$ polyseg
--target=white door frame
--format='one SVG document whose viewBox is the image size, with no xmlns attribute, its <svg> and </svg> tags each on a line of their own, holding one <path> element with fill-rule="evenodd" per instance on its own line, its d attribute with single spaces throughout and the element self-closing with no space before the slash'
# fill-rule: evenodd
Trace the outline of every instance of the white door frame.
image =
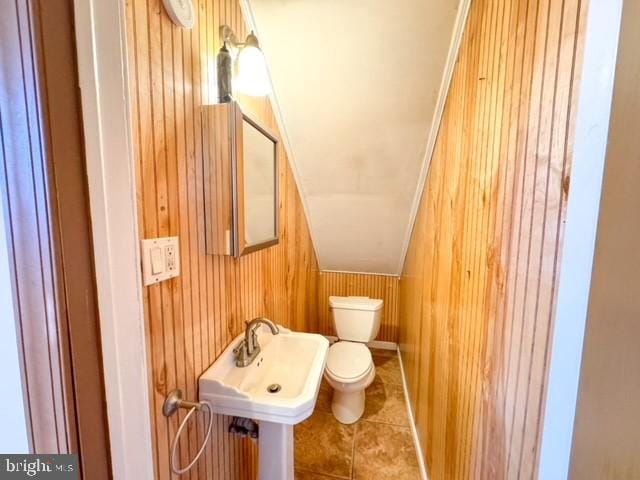
<svg viewBox="0 0 640 480">
<path fill-rule="evenodd" d="M 86 151 L 89 192 L 102 343 L 102 349 L 113 475 L 115 480 L 154 480 L 154 471 L 144 317 L 143 313 L 134 165 L 126 43 L 126 20 L 124 0 L 74 0 L 76 36 Z"/>
<path fill-rule="evenodd" d="M 583 65 L 580 84 L 570 188 L 569 193 L 553 337 L 538 478 L 542 480 L 568 479 L 579 381 L 590 288 L 611 109 L 623 0 L 589 0 Z"/>
</svg>

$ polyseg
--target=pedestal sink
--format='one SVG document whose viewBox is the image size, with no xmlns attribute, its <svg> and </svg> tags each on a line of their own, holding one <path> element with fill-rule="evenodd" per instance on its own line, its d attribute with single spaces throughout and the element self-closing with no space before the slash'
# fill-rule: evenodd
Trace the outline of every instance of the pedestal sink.
<svg viewBox="0 0 640 480">
<path fill-rule="evenodd" d="M 233 350 L 242 341 L 244 334 L 239 335 L 222 354 L 199 378 L 199 398 L 210 403 L 214 413 L 250 418 L 259 421 L 259 480 L 293 480 L 293 426 L 309 417 L 314 409 L 324 369 L 329 343 L 322 335 L 296 332 L 280 327 L 279 335 L 272 335 L 267 327 L 261 326 L 257 333 L 261 351 L 252 363 L 246 367 L 236 367 Z"/>
</svg>

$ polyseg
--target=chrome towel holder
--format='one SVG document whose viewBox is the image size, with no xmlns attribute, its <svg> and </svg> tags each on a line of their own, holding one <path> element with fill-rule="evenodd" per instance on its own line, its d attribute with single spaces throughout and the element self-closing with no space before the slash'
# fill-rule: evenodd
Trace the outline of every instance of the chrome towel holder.
<svg viewBox="0 0 640 480">
<path fill-rule="evenodd" d="M 172 442 L 170 462 L 172 472 L 179 475 L 189 471 L 202 455 L 209 440 L 211 434 L 213 415 L 211 406 L 207 401 L 193 402 L 184 400 L 180 389 L 175 389 L 169 393 L 165 399 L 162 412 L 165 417 L 171 417 L 179 408 L 190 409 L 184 418 L 180 425 Z M 195 411 L 200 411 L 204 406 L 207 410 L 209 415 L 209 420 L 207 429 L 204 440 L 201 447 L 196 455 L 186 467 L 182 468 L 177 467 L 176 453 L 179 439 L 186 424 Z"/>
</svg>

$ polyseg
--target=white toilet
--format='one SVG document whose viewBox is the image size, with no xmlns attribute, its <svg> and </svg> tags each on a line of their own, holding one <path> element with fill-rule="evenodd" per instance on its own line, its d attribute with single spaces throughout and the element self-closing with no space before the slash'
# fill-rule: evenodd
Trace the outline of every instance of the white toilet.
<svg viewBox="0 0 640 480">
<path fill-rule="evenodd" d="M 375 374 L 375 368 L 371 354 L 366 344 L 375 338 L 379 330 L 383 300 L 364 297 L 348 297 L 330 296 L 329 300 L 335 327 L 339 341 L 333 344 L 329 349 L 324 376 L 334 390 L 332 402 L 332 411 L 337 420 L 344 424 L 350 424 L 355 422 L 363 415 L 365 404 L 365 390 L 373 381 Z"/>
</svg>

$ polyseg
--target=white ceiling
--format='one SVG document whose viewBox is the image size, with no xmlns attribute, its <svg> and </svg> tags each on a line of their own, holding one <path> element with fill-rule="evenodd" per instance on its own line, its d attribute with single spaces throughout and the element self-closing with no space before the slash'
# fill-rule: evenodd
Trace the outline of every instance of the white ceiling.
<svg viewBox="0 0 640 480">
<path fill-rule="evenodd" d="M 254 23 L 270 69 L 274 92 L 309 218 L 309 222 L 321 269 L 392 274 L 399 274 L 412 220 L 412 211 L 458 8 L 458 0 L 249 0 Z"/>
</svg>

